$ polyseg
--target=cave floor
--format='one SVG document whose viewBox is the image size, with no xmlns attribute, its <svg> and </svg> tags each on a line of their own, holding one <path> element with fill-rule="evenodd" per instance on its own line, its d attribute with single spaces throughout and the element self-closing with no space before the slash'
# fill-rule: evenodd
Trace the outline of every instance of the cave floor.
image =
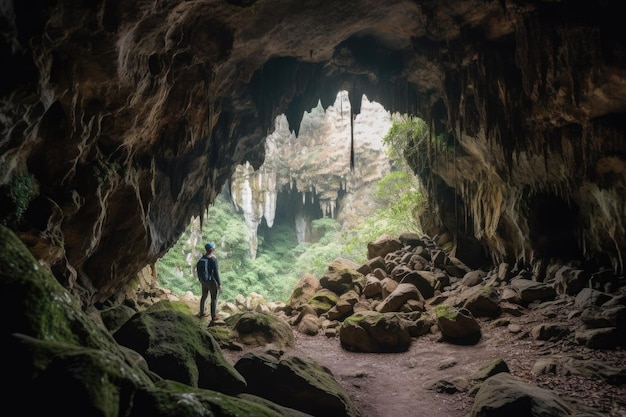
<svg viewBox="0 0 626 417">
<path fill-rule="evenodd" d="M 461 387 L 467 379 L 483 365 L 501 357 L 508 365 L 510 373 L 531 384 L 548 389 L 567 400 L 581 403 L 609 417 L 626 417 L 626 385 L 612 385 L 598 378 L 571 375 L 549 374 L 535 375 L 532 371 L 533 364 L 540 358 L 567 357 L 589 361 L 593 364 L 605 363 L 617 368 L 626 369 L 626 350 L 595 350 L 574 344 L 572 337 L 553 342 L 533 340 L 529 332 L 533 326 L 550 320 L 549 311 L 531 311 L 519 317 L 507 317 L 511 324 L 517 325 L 520 331 L 512 333 L 507 326 L 493 327 L 490 320 L 480 319 L 484 335 L 476 345 L 462 346 L 439 341 L 435 335 L 430 335 L 414 338 L 408 351 L 400 353 L 366 353 L 352 352 L 342 348 L 338 338 L 329 338 L 325 335 L 307 336 L 296 332 L 296 346 L 284 354 L 306 356 L 327 367 L 344 388 L 363 417 L 412 416 L 447 417 L 464 417 L 469 416 L 474 399 L 466 392 L 446 393 L 430 388 L 439 381 L 448 381 Z M 250 351 L 261 352 L 268 350 L 270 346 L 258 347 L 244 347 L 243 351 L 224 350 L 225 356 L 234 364 L 240 356 Z"/>
</svg>

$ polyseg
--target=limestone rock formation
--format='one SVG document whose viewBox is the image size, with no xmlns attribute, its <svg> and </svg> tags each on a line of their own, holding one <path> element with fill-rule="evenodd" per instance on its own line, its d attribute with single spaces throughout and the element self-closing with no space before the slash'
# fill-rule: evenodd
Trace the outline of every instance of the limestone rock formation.
<svg viewBox="0 0 626 417">
<path fill-rule="evenodd" d="M 328 108 L 340 90 L 348 90 L 353 114 L 358 114 L 361 94 L 393 111 L 418 115 L 428 121 L 433 136 L 408 156 L 431 195 L 430 229 L 452 237 L 457 258 L 475 246 L 483 246 L 492 259 L 509 261 L 561 257 L 580 257 L 621 270 L 626 242 L 624 200 L 625 162 L 626 58 L 620 2 L 447 0 L 376 0 L 309 2 L 268 0 L 95 2 L 4 2 L 0 12 L 3 76 L 0 82 L 0 221 L 12 228 L 40 261 L 51 268 L 59 281 L 88 304 L 102 301 L 121 291 L 144 266 L 152 264 L 175 243 L 192 216 L 201 216 L 239 164 L 263 165 L 264 141 L 278 115 L 284 114 L 297 135 L 303 112 L 319 103 Z"/>
<path fill-rule="evenodd" d="M 271 229 L 278 211 L 295 229 L 299 242 L 310 242 L 316 240 L 311 225 L 313 220 L 325 217 L 336 219 L 344 225 L 356 225 L 374 209 L 372 196 L 377 182 L 390 171 L 391 166 L 382 141 L 391 126 L 391 116 L 380 104 L 370 101 L 364 96 L 360 104 L 361 113 L 351 120 L 351 108 L 347 91 L 341 91 L 332 106 L 324 109 L 320 103 L 310 111 L 305 112 L 297 137 L 283 114 L 275 119 L 275 130 L 265 138 L 265 161 L 257 171 L 248 163 L 238 166 L 231 180 L 230 193 L 233 201 L 242 213 L 250 234 L 250 255 L 254 259 L 257 248 L 257 229 L 263 220 Z M 354 165 L 350 162 L 351 142 L 353 143 Z"/>
</svg>

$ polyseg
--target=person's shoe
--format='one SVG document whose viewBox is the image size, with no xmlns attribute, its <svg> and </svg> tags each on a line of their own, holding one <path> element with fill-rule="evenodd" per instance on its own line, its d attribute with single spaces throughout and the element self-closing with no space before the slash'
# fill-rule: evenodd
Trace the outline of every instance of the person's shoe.
<svg viewBox="0 0 626 417">
<path fill-rule="evenodd" d="M 205 313 L 199 313 L 198 312 L 197 317 L 205 317 L 208 315 Z"/>
<path fill-rule="evenodd" d="M 220 319 L 220 316 L 219 315 L 215 315 L 214 317 L 213 315 L 212 321 L 216 321 Z"/>
</svg>

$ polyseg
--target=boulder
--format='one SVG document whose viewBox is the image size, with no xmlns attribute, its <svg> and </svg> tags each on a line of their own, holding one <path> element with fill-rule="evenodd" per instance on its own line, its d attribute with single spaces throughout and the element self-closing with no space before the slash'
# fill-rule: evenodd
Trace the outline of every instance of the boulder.
<svg viewBox="0 0 626 417">
<path fill-rule="evenodd" d="M 293 356 L 279 359 L 267 354 L 261 354 L 247 353 L 238 360 L 234 367 L 248 380 L 247 393 L 262 397 L 282 406 L 292 408 L 316 416 L 358 417 L 359 413 L 345 391 L 328 369 L 309 358 Z"/>
<path fill-rule="evenodd" d="M 155 308 L 154 311 L 138 312 L 112 335 L 119 344 L 134 350 L 144 357 L 150 369 L 162 377 L 194 387 L 209 389 L 232 395 L 243 391 L 246 383 L 243 378 L 224 357 L 218 344 L 211 334 L 204 328 L 199 327 L 197 319 L 190 315 L 176 311 Z"/>
<path fill-rule="evenodd" d="M 237 340 L 245 345 L 258 346 L 272 345 L 280 348 L 295 347 L 295 340 L 293 331 L 289 324 L 272 314 L 253 312 L 243 312 L 225 319 L 226 323 L 237 333 Z"/>
<path fill-rule="evenodd" d="M 379 237 L 375 240 L 368 243 L 367 248 L 367 259 L 372 259 L 380 256 L 384 258 L 389 253 L 402 249 L 403 245 L 401 241 L 396 237 L 390 235 L 384 234 Z"/>
<path fill-rule="evenodd" d="M 506 372 L 500 372 L 485 380 L 480 386 L 470 413 L 471 417 L 519 416 L 532 417 L 568 417 L 572 415 L 571 410 L 572 406 L 548 390 L 529 384 Z"/>
<path fill-rule="evenodd" d="M 481 330 L 480 325 L 468 310 L 464 309 L 458 309 L 452 306 L 443 304 L 436 307 L 436 312 L 437 324 L 445 340 L 451 343 L 458 344 L 475 344 L 481 339 Z"/>
<path fill-rule="evenodd" d="M 389 313 L 380 313 L 369 311 L 356 313 L 345 320 L 340 328 L 339 336 L 342 347 L 348 350 L 363 352 L 402 352 L 409 349 L 411 342 L 411 336 L 408 331 L 402 324 L 400 320 L 395 314 Z"/>
</svg>

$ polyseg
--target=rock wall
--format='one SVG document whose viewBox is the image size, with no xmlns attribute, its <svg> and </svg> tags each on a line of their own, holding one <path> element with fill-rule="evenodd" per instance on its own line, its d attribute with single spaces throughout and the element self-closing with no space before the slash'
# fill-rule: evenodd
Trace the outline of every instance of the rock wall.
<svg viewBox="0 0 626 417">
<path fill-rule="evenodd" d="M 333 103 L 339 90 L 348 90 L 354 115 L 359 113 L 362 94 L 391 111 L 419 115 L 430 123 L 434 141 L 423 144 L 425 158 L 412 155 L 415 170 L 431 193 L 431 223 L 460 242 L 464 236 L 485 247 L 495 260 L 553 256 L 578 256 L 622 270 L 626 243 L 624 202 L 626 177 L 625 145 L 626 61 L 620 2 L 444 0 L 376 0 L 308 2 L 275 0 L 238 1 L 178 0 L 117 2 L 95 0 L 40 3 L 6 1 L 0 9 L 2 76 L 0 83 L 0 222 L 9 226 L 64 286 L 79 294 L 86 304 L 109 298 L 125 286 L 144 267 L 155 262 L 177 240 L 192 216 L 201 216 L 239 164 L 263 165 L 265 150 L 264 139 L 272 130 L 277 115 L 284 114 L 297 136 L 303 113 L 320 103 L 325 108 Z"/>
<path fill-rule="evenodd" d="M 432 203 L 447 231 L 469 234 L 482 242 L 496 261 L 532 260 L 554 257 L 586 260 L 622 271 L 625 240 L 624 194 L 624 129 L 623 116 L 625 108 L 624 43 L 613 38 L 616 23 L 603 7 L 560 8 L 560 4 L 540 5 L 527 13 L 509 15 L 513 33 L 497 33 L 498 42 L 472 42 L 470 33 L 462 34 L 449 45 L 448 53 L 441 55 L 441 49 L 425 41 L 423 50 L 433 61 L 437 59 L 444 81 L 444 97 L 433 103 L 430 121 L 441 136 L 430 143 L 414 144 L 426 155 L 415 153 L 410 156 L 416 169 L 433 194 L 444 196 Z M 460 44 L 465 43 L 465 53 L 457 54 Z M 444 129 L 435 127 L 439 121 Z"/>
<path fill-rule="evenodd" d="M 269 228 L 273 226 L 277 208 L 282 209 L 282 215 L 287 217 L 296 230 L 299 242 L 312 241 L 311 221 L 324 217 L 336 219 L 346 226 L 356 225 L 374 209 L 372 195 L 377 181 L 390 172 L 390 163 L 384 148 L 383 139 L 391 126 L 391 116 L 380 104 L 370 101 L 364 96 L 361 103 L 361 113 L 353 117 L 347 91 L 341 91 L 332 106 L 324 109 L 320 103 L 303 116 L 298 135 L 290 129 L 286 117 L 282 115 L 276 118 L 274 132 L 265 138 L 265 162 L 257 171 L 248 163 L 238 166 L 231 180 L 231 192 L 232 200 L 242 213 L 250 234 L 250 255 L 254 259 L 257 249 L 257 230 L 263 219 Z M 354 167 L 350 167 L 351 143 L 355 152 Z"/>
</svg>

